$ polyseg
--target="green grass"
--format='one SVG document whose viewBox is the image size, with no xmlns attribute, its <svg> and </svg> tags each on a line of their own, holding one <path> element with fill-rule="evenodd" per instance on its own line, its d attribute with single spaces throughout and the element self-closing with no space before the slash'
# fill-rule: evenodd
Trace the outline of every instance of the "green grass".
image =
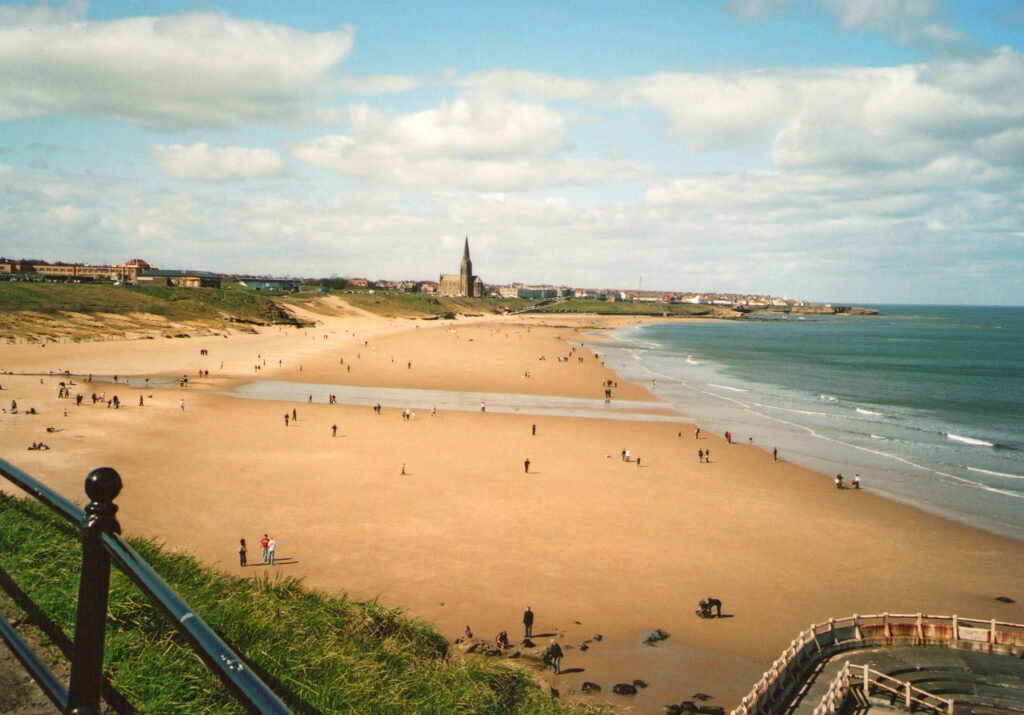
<svg viewBox="0 0 1024 715">
<path fill-rule="evenodd" d="M 550 304 L 537 308 L 535 312 L 554 313 L 585 313 L 615 315 L 661 315 L 666 312 L 671 316 L 709 316 L 714 314 L 714 310 L 711 306 L 682 303 L 673 303 L 611 302 L 594 299 L 576 298 L 571 298 L 564 301 Z"/>
<path fill-rule="evenodd" d="M 165 317 L 172 320 L 221 320 L 227 315 L 245 320 L 264 322 L 291 322 L 274 301 L 253 291 L 235 289 L 116 286 L 105 284 L 75 284 L 18 282 L 2 281 L 0 285 L 0 311 L 33 311 L 43 313 L 56 313 L 64 311 L 83 313 L 111 313 L 120 314 L 133 312 L 148 313 Z"/>
<path fill-rule="evenodd" d="M 479 314 L 496 314 L 501 306 L 514 311 L 534 305 L 535 301 L 519 299 L 477 298 L 458 298 L 439 296 L 428 294 L 355 291 L 333 291 L 332 293 L 353 306 L 386 317 L 409 318 L 424 318 Z M 323 297 L 320 293 L 298 295 L 294 299 L 298 301 L 308 298 Z"/>
<path fill-rule="evenodd" d="M 237 650 L 295 713 L 577 713 L 591 710 L 561 703 L 543 693 L 530 674 L 503 660 L 465 660 L 450 655 L 445 640 L 434 628 L 375 602 L 361 603 L 312 591 L 295 579 L 242 578 L 221 574 L 184 555 L 169 553 L 150 541 L 128 539 L 131 544 L 227 643 Z M 115 567 L 112 578 L 105 669 L 116 689 L 142 713 L 234 713 L 242 710 L 141 593 Z M 4 545 L 0 563 L 43 611 L 67 635 L 73 632 L 80 553 L 75 530 L 41 505 L 0 493 L 0 530 Z"/>
</svg>

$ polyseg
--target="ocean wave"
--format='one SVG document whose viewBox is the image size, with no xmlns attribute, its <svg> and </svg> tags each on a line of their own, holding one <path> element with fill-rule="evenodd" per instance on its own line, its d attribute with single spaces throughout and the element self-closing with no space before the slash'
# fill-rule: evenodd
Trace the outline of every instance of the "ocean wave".
<svg viewBox="0 0 1024 715">
<path fill-rule="evenodd" d="M 890 441 L 890 438 L 884 436 L 878 435 L 872 433 L 871 435 L 870 433 L 870 438 L 878 440 Z"/>
<path fill-rule="evenodd" d="M 862 408 L 856 408 L 856 412 L 867 415 L 874 416 L 882 416 L 881 412 L 874 411 Z"/>
<path fill-rule="evenodd" d="M 692 356 L 687 356 L 686 361 L 688 364 L 693 365 L 700 365 L 701 363 L 702 362 L 693 359 Z"/>
<path fill-rule="evenodd" d="M 819 397 L 820 399 L 831 402 L 839 402 L 838 398 L 830 395 L 824 394 L 820 394 Z"/>
<path fill-rule="evenodd" d="M 968 470 L 975 472 L 1006 478 L 1013 479 L 1024 480 L 1024 475 L 1018 475 L 972 467 L 967 467 Z"/>
<path fill-rule="evenodd" d="M 732 387 L 718 384 L 708 383 L 708 386 L 717 388 L 724 389 L 736 392 L 748 392 L 748 390 L 740 388 Z"/>
<path fill-rule="evenodd" d="M 771 409 L 786 412 L 815 416 L 828 416 L 826 413 L 788 408 L 760 403 L 752 403 L 754 406 L 767 409 Z"/>
<path fill-rule="evenodd" d="M 945 433 L 946 437 L 950 440 L 975 446 L 994 447 L 994 443 L 979 439 L 959 435 L 952 433 Z"/>
</svg>

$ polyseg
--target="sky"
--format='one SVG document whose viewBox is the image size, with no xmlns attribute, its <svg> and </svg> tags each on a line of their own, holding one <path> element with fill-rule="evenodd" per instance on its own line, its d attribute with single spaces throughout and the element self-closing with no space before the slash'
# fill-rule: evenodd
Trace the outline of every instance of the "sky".
<svg viewBox="0 0 1024 715">
<path fill-rule="evenodd" d="M 456 270 L 468 235 L 475 269 L 485 283 L 548 283 L 580 287 L 768 294 L 820 302 L 1024 305 L 1024 0 L 403 0 L 348 2 L 114 0 L 107 2 L 0 3 L 0 256 L 112 264 L 140 257 L 159 267 L 284 276 L 432 280 Z"/>
</svg>

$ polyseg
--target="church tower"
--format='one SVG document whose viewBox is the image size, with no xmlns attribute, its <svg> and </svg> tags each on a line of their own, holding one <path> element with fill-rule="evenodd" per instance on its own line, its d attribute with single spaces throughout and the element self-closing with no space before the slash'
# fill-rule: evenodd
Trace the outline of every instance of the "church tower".
<svg viewBox="0 0 1024 715">
<path fill-rule="evenodd" d="M 475 297 L 474 290 L 474 277 L 472 271 L 472 262 L 471 262 L 467 236 L 465 240 L 464 251 L 460 267 L 460 292 L 467 297 Z"/>
</svg>

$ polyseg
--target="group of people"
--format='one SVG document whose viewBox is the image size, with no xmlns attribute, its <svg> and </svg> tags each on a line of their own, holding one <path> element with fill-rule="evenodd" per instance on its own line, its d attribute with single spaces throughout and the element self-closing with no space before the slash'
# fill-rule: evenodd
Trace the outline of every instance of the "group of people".
<svg viewBox="0 0 1024 715">
<path fill-rule="evenodd" d="M 834 482 L 837 489 L 845 489 L 843 476 L 841 473 L 836 475 Z M 859 475 L 857 473 L 851 481 L 851 485 L 853 489 L 858 490 L 861 488 L 861 481 Z"/>
<path fill-rule="evenodd" d="M 561 672 L 560 667 L 563 651 L 557 642 L 552 639 L 542 656 L 545 667 L 551 667 L 557 675 Z M 527 606 L 523 614 L 522 619 L 524 630 L 524 641 L 533 637 L 533 628 L 535 615 L 530 606 Z M 502 629 L 495 638 L 495 644 L 498 650 L 502 652 L 509 648 L 511 644 L 507 631 Z M 467 625 L 464 632 L 465 641 L 473 640 L 473 630 Z M 533 643 L 527 643 L 531 648 Z"/>
<path fill-rule="evenodd" d="M 261 549 L 262 561 L 264 564 L 273 565 L 275 561 L 276 551 L 276 540 L 265 533 L 259 540 Z M 247 547 L 245 538 L 240 538 L 239 554 L 240 566 L 244 567 L 247 566 Z"/>
</svg>

